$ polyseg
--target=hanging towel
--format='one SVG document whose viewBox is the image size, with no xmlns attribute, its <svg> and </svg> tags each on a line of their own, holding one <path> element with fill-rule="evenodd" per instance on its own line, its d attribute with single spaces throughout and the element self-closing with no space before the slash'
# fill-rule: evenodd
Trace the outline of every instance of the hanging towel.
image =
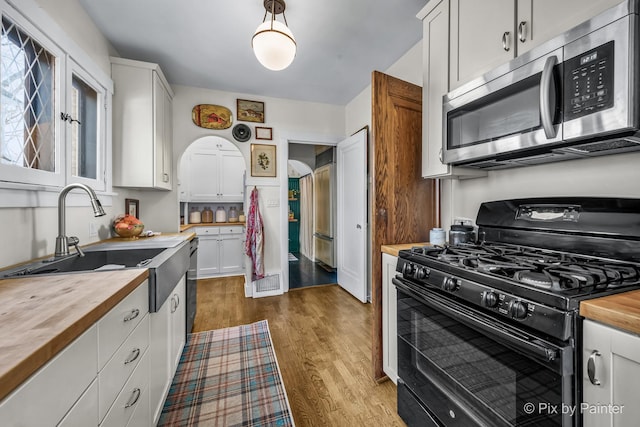
<svg viewBox="0 0 640 427">
<path fill-rule="evenodd" d="M 263 249 L 263 223 L 259 208 L 259 202 L 258 191 L 255 186 L 250 195 L 250 205 L 246 223 L 246 232 L 245 251 L 246 255 L 250 257 L 252 261 L 253 273 L 253 280 L 264 278 Z"/>
</svg>

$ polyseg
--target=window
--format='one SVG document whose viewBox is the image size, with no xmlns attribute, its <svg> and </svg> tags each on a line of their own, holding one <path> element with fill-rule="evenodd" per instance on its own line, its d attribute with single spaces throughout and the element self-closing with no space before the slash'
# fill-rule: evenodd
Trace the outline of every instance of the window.
<svg viewBox="0 0 640 427">
<path fill-rule="evenodd" d="M 3 164 L 52 172 L 56 172 L 55 130 L 54 111 L 54 83 L 55 59 L 53 55 L 17 27 L 15 23 L 3 16 L 0 47 L 1 59 L 0 71 L 2 92 L 0 104 L 2 130 L 0 144 Z"/>
<path fill-rule="evenodd" d="M 36 25 L 33 19 L 28 20 L 1 0 L 0 58 L 0 189 L 43 190 L 54 191 L 71 182 L 85 183 L 98 191 L 108 191 L 107 149 L 111 149 L 107 139 L 106 121 L 107 117 L 107 87 L 111 87 L 109 76 L 97 67 L 51 23 L 43 19 Z M 40 30 L 48 27 L 55 36 L 55 42 Z"/>
</svg>

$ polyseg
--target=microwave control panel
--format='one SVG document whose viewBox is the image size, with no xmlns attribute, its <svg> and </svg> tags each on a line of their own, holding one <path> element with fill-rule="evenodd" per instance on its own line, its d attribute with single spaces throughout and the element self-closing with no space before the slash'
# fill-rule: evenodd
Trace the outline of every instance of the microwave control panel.
<svg viewBox="0 0 640 427">
<path fill-rule="evenodd" d="M 614 42 L 611 41 L 582 54 L 569 59 L 564 62 L 564 120 L 568 121 L 612 107 L 614 103 Z"/>
</svg>

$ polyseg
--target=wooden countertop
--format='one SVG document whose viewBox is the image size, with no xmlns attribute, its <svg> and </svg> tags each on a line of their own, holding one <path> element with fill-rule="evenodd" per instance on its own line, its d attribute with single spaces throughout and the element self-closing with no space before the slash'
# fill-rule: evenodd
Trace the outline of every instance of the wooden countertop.
<svg viewBox="0 0 640 427">
<path fill-rule="evenodd" d="M 190 224 L 186 224 L 180 225 L 180 232 L 184 231 L 197 227 L 223 226 L 245 226 L 245 222 L 233 222 L 217 223 L 213 222 L 215 223 L 206 223 Z"/>
<path fill-rule="evenodd" d="M 0 280 L 0 299 L 2 306 L 0 315 L 0 400 L 6 396 L 109 311 L 148 278 L 148 269 L 129 269 L 100 272 L 80 273 L 8 279 Z"/>
<path fill-rule="evenodd" d="M 640 334 L 640 289 L 603 297 L 580 302 L 580 315 L 584 317 L 631 333 Z"/>
<path fill-rule="evenodd" d="M 409 249 L 415 246 L 424 246 L 430 244 L 427 242 L 422 242 L 420 243 L 407 243 L 403 244 L 383 245 L 381 247 L 381 252 L 386 253 L 393 256 L 398 256 L 400 250 Z"/>
</svg>

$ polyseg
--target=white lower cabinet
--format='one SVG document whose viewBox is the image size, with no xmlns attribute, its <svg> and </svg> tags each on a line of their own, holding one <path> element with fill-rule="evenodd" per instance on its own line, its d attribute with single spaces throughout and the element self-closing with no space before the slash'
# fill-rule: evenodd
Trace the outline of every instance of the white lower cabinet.
<svg viewBox="0 0 640 427">
<path fill-rule="evenodd" d="M 185 317 L 186 313 L 185 278 L 183 277 L 157 312 L 150 315 L 151 326 L 150 335 L 150 372 L 149 391 L 152 425 L 157 424 L 183 349 L 186 337 Z"/>
<path fill-rule="evenodd" d="M 147 419 L 135 426 L 151 426 L 148 405 L 144 408 L 145 398 L 148 402 L 149 369 L 148 362 L 149 330 L 149 313 L 148 281 L 144 281 L 118 304 L 9 395 L 0 402 L 0 426 L 63 426 L 67 427 L 106 426 L 126 426 L 135 411 L 139 420 Z"/>
<path fill-rule="evenodd" d="M 583 327 L 582 369 L 583 401 L 580 410 L 583 416 L 584 427 L 603 427 L 607 426 L 628 427 L 637 426 L 640 419 L 640 405 L 638 405 L 637 388 L 640 383 L 640 336 L 622 331 L 590 320 L 584 320 Z"/>
<path fill-rule="evenodd" d="M 397 361 L 397 292 L 392 280 L 396 273 L 397 257 L 384 253 L 382 255 L 382 297 L 383 311 L 382 315 L 383 347 L 383 370 L 394 383 L 397 383 L 398 374 Z"/>
<path fill-rule="evenodd" d="M 237 273 L 242 273 L 244 270 L 244 246 L 245 238 L 243 226 L 214 226 L 210 227 L 200 227 L 196 228 L 196 233 L 199 237 L 198 258 L 198 278 L 212 277 L 220 275 L 225 275 Z"/>
</svg>

